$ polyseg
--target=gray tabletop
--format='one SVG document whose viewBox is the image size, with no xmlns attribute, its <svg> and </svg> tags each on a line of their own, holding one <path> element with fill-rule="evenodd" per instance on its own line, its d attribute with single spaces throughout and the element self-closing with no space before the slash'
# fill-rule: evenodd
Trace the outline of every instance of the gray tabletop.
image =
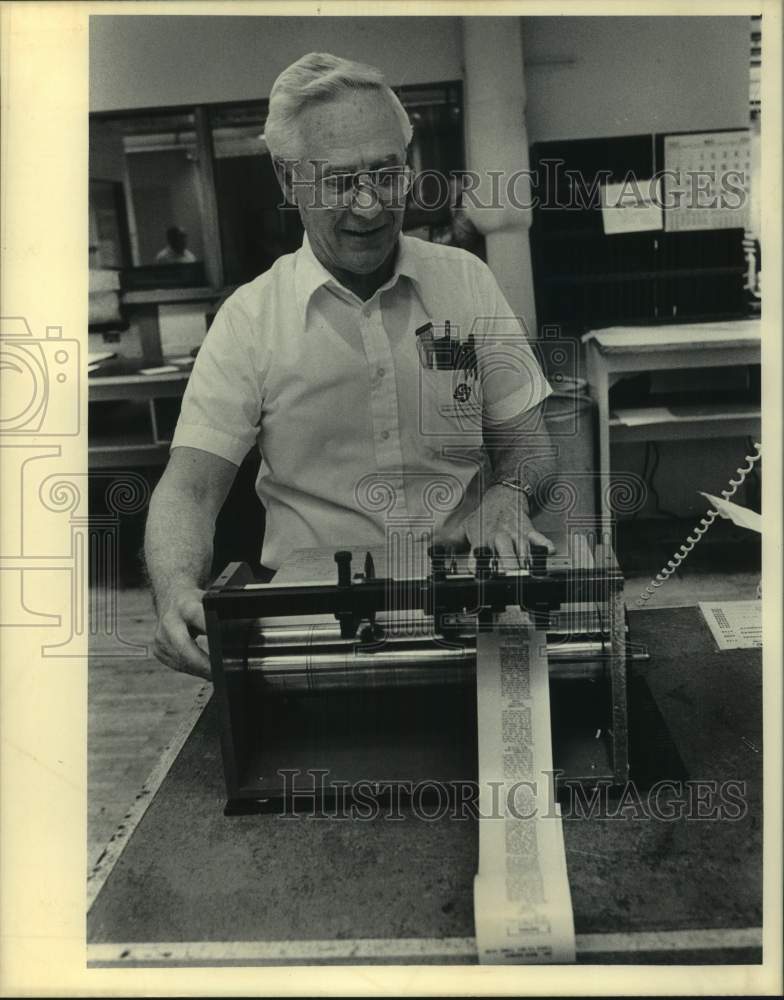
<svg viewBox="0 0 784 1000">
<path fill-rule="evenodd" d="M 430 823 L 403 810 L 403 819 L 321 819 L 274 815 L 223 816 L 225 797 L 214 705 L 210 701 L 112 869 L 88 914 L 88 942 L 94 964 L 213 964 L 222 956 L 258 954 L 260 962 L 287 955 L 285 942 L 313 942 L 309 960 L 382 960 L 410 953 L 419 961 L 474 961 L 472 884 L 477 862 L 477 821 L 447 817 Z M 618 815 L 616 797 L 609 812 L 586 820 L 565 806 L 564 831 L 579 961 L 626 962 L 760 962 L 762 818 L 761 668 L 759 650 L 718 651 L 697 608 L 633 611 L 630 616 L 633 639 L 649 648 L 651 660 L 635 664 L 630 679 L 631 757 L 635 791 L 644 798 L 657 779 L 674 782 L 658 796 L 663 813 L 692 794 L 704 797 L 703 818 L 656 819 L 640 815 L 632 793 Z M 741 782 L 741 792 L 728 792 L 724 802 L 721 782 Z"/>
</svg>

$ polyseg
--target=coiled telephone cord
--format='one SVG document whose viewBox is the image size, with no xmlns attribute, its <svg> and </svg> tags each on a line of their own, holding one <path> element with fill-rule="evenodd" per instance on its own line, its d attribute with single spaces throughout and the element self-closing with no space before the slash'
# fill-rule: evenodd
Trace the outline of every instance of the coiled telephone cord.
<svg viewBox="0 0 784 1000">
<path fill-rule="evenodd" d="M 673 556 L 651 581 L 635 602 L 638 607 L 644 607 L 662 585 L 669 579 L 685 560 L 719 515 L 717 510 L 710 508 L 705 515 Z M 762 456 L 760 442 L 754 442 L 755 454 L 744 456 L 746 465 L 735 470 L 737 478 L 729 478 L 729 488 L 720 492 L 723 499 L 730 500 L 744 482 Z"/>
</svg>

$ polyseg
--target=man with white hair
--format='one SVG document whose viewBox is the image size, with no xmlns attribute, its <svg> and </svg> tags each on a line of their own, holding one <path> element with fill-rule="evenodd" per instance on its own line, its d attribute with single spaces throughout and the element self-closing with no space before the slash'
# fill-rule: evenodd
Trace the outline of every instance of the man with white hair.
<svg viewBox="0 0 784 1000">
<path fill-rule="evenodd" d="M 267 512 L 261 563 L 274 571 L 292 549 L 382 544 L 390 518 L 426 527 L 433 540 L 457 547 L 491 545 L 504 560 L 524 559 L 530 542 L 553 546 L 530 525 L 528 500 L 550 464 L 540 405 L 550 390 L 511 311 L 486 264 L 466 252 L 400 235 L 412 179 L 406 156 L 413 129 L 402 106 L 377 69 L 323 53 L 306 55 L 280 74 L 271 92 L 265 136 L 283 192 L 298 208 L 306 233 L 301 249 L 276 261 L 272 268 L 239 289 L 221 307 L 200 351 L 185 395 L 168 465 L 150 503 L 145 556 L 159 616 L 155 654 L 173 668 L 209 678 L 209 661 L 193 639 L 205 629 L 201 600 L 210 568 L 215 521 L 240 463 L 255 442 L 263 458 L 255 488 Z"/>
</svg>

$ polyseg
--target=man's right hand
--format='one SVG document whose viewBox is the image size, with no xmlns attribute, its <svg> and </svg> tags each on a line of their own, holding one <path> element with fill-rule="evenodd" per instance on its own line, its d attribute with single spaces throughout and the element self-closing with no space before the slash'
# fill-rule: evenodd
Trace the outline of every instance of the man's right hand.
<svg viewBox="0 0 784 1000">
<path fill-rule="evenodd" d="M 151 498 L 145 538 L 145 559 L 159 617 L 154 643 L 154 653 L 159 660 L 173 669 L 210 680 L 209 659 L 193 640 L 206 631 L 202 602 L 204 591 L 198 587 L 209 578 L 216 518 L 234 480 L 237 467 L 225 459 L 184 445 L 173 449 L 167 466 Z"/>
<path fill-rule="evenodd" d="M 154 654 L 158 660 L 175 670 L 195 675 L 206 680 L 211 680 L 209 659 L 205 652 L 195 643 L 195 636 L 206 634 L 206 630 L 202 600 L 204 591 L 196 588 L 188 588 L 179 591 L 170 598 L 165 607 L 161 608 L 154 640 Z"/>
</svg>

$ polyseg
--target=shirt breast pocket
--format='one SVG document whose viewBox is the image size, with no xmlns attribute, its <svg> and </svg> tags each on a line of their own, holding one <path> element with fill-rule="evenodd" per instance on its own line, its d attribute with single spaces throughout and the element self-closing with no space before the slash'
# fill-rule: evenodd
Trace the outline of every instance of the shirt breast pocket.
<svg viewBox="0 0 784 1000">
<path fill-rule="evenodd" d="M 446 444 L 477 446 L 482 445 L 482 399 L 481 382 L 476 376 L 459 369 L 446 370 L 420 369 L 420 427 L 423 437 L 435 446 Z"/>
</svg>

